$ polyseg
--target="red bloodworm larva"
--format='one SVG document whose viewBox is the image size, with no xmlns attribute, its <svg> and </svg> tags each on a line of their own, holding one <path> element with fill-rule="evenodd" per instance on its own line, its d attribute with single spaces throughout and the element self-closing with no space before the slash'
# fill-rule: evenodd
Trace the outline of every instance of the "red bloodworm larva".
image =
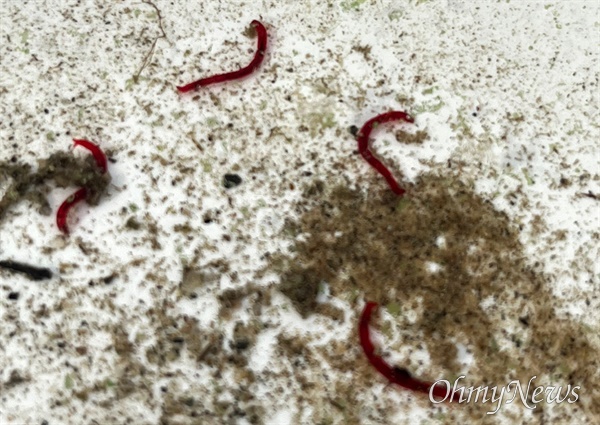
<svg viewBox="0 0 600 425">
<path fill-rule="evenodd" d="M 393 383 L 413 391 L 434 395 L 436 400 L 458 401 L 459 397 L 456 393 L 449 397 L 447 393 L 452 390 L 444 385 L 438 386 L 412 377 L 409 372 L 402 368 L 390 366 L 383 358 L 375 353 L 375 348 L 370 338 L 370 332 L 369 327 L 371 316 L 378 306 L 376 302 L 367 302 L 361 315 L 359 323 L 359 333 L 360 343 L 366 356 L 371 364 L 386 378 Z"/>
<path fill-rule="evenodd" d="M 67 225 L 67 217 L 68 213 L 73 206 L 77 203 L 85 199 L 87 195 L 87 188 L 81 188 L 66 199 L 60 206 L 57 212 L 56 220 L 58 228 L 64 233 L 68 235 L 69 231 Z"/>
<path fill-rule="evenodd" d="M 264 58 L 265 52 L 267 48 L 267 33 L 266 29 L 262 23 L 254 19 L 250 24 L 256 29 L 257 37 L 257 50 L 250 64 L 238 70 L 226 73 L 215 75 L 201 79 L 183 86 L 177 86 L 178 92 L 185 93 L 191 91 L 199 87 L 207 86 L 212 84 L 224 82 L 242 78 L 251 74 L 260 66 Z"/>
<path fill-rule="evenodd" d="M 406 191 L 400 186 L 387 167 L 373 155 L 369 148 L 369 136 L 373 129 L 386 122 L 401 120 L 410 123 L 414 123 L 414 119 L 408 114 L 402 111 L 391 111 L 379 115 L 367 121 L 357 134 L 358 148 L 359 152 L 367 162 L 377 170 L 386 180 L 393 192 L 401 197 Z"/>
<path fill-rule="evenodd" d="M 67 219 L 68 213 L 73 206 L 87 197 L 87 188 L 81 188 L 66 199 L 60 206 L 57 212 L 56 221 L 58 227 L 63 233 L 68 234 L 69 232 L 67 224 Z M 93 155 L 97 165 L 101 169 L 103 173 L 107 173 L 107 160 L 103 151 L 95 144 L 89 141 L 82 139 L 73 139 L 75 146 L 79 145 L 89 150 Z"/>
<path fill-rule="evenodd" d="M 103 151 L 95 144 L 89 141 L 82 139 L 73 139 L 74 144 L 82 146 L 90 151 L 94 157 L 96 163 L 101 170 L 102 170 L 104 174 L 107 170 L 107 160 L 105 155 Z"/>
</svg>

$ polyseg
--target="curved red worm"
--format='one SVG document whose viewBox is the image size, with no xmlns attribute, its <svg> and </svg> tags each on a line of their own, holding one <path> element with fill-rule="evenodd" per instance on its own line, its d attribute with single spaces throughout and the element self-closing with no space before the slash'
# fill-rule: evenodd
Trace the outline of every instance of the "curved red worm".
<svg viewBox="0 0 600 425">
<path fill-rule="evenodd" d="M 87 188 L 81 188 L 66 199 L 60 206 L 57 212 L 56 221 L 58 227 L 63 233 L 68 234 L 69 232 L 67 224 L 67 219 L 68 213 L 73 206 L 87 197 Z M 89 141 L 82 139 L 73 139 L 74 144 L 82 146 L 90 151 L 94 157 L 97 165 L 102 171 L 103 173 L 107 173 L 107 161 L 106 156 L 102 150 L 95 144 Z"/>
<path fill-rule="evenodd" d="M 69 231 L 67 225 L 67 217 L 68 213 L 73 206 L 77 203 L 85 199 L 87 195 L 87 188 L 81 188 L 66 199 L 60 206 L 57 212 L 56 220 L 58 228 L 64 233 L 68 235 Z"/>
<path fill-rule="evenodd" d="M 386 166 L 375 157 L 369 149 L 369 137 L 372 130 L 379 125 L 387 122 L 401 120 L 410 123 L 414 123 L 414 119 L 408 114 L 402 111 L 393 111 L 381 114 L 367 121 L 357 134 L 358 148 L 359 152 L 367 162 L 377 170 L 386 180 L 393 192 L 400 196 L 402 196 L 406 191 L 400 186 Z"/>
<path fill-rule="evenodd" d="M 107 160 L 105 155 L 103 151 L 95 144 L 89 141 L 82 139 L 73 139 L 74 144 L 82 146 L 89 150 L 93 155 L 98 166 L 104 173 L 107 171 Z"/>
<path fill-rule="evenodd" d="M 254 19 L 250 24 L 255 27 L 257 34 L 257 50 L 250 64 L 245 67 L 235 71 L 219 74 L 201 79 L 183 86 L 176 86 L 179 92 L 183 93 L 191 91 L 199 87 L 203 87 L 208 85 L 242 78 L 254 72 L 261 64 L 263 60 L 267 46 L 267 33 L 266 29 L 262 23 Z"/>
<path fill-rule="evenodd" d="M 390 366 L 384 359 L 375 353 L 375 348 L 370 338 L 370 332 L 369 327 L 371 316 L 378 306 L 376 302 L 367 302 L 361 315 L 359 323 L 359 337 L 362 348 L 370 363 L 386 378 L 392 383 L 399 385 L 410 390 L 427 394 L 431 394 L 436 397 L 436 400 L 442 400 L 447 398 L 449 389 L 416 379 L 411 376 L 409 372 L 402 368 L 394 367 Z M 458 401 L 459 397 L 455 392 L 447 401 Z"/>
</svg>

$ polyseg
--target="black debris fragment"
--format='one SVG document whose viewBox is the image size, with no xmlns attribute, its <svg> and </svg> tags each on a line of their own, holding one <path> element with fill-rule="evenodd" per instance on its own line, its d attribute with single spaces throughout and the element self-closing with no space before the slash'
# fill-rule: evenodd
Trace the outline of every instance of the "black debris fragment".
<svg viewBox="0 0 600 425">
<path fill-rule="evenodd" d="M 50 270 L 46 268 L 42 268 L 8 260 L 0 261 L 0 267 L 15 272 L 21 273 L 27 275 L 31 279 L 37 281 L 51 278 L 52 274 Z"/>
<path fill-rule="evenodd" d="M 581 197 L 586 197 L 597 200 L 600 200 L 600 195 L 594 194 L 593 192 L 589 191 L 586 193 L 579 193 L 578 196 Z"/>
<path fill-rule="evenodd" d="M 223 184 L 226 189 L 229 189 L 240 185 L 242 181 L 241 177 L 237 174 L 224 174 Z"/>
</svg>

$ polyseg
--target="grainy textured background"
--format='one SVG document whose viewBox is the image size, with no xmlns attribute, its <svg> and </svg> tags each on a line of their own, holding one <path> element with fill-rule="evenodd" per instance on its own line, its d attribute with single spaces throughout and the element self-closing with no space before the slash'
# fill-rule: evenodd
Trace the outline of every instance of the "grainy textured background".
<svg viewBox="0 0 600 425">
<path fill-rule="evenodd" d="M 0 257 L 51 268 L 56 278 L 39 283 L 0 270 L 0 424 L 216 423 L 455 423 L 466 420 L 459 408 L 435 407 L 387 384 L 373 372 L 358 382 L 351 403 L 336 388 L 353 383 L 353 373 L 340 371 L 335 355 L 320 355 L 319 347 L 347 346 L 353 361 L 362 362 L 355 331 L 363 294 L 335 294 L 327 301 L 344 314 L 313 314 L 304 320 L 277 288 L 281 274 L 270 258 L 288 252 L 296 236 L 285 230 L 305 211 L 303 198 L 315 181 L 355 187 L 379 197 L 386 184 L 355 154 L 356 144 L 348 128 L 389 109 L 405 109 L 416 117 L 415 127 L 397 126 L 412 135 L 421 130 L 427 136 L 421 145 L 397 143 L 392 130 L 379 133 L 373 147 L 402 181 L 413 182 L 425 172 L 453 175 L 507 216 L 516 227 L 528 262 L 545 274 L 544 286 L 553 295 L 556 314 L 584 326 L 590 346 L 599 348 L 599 200 L 587 195 L 599 195 L 599 7 L 596 1 L 499 2 L 346 0 L 282 2 L 194 1 L 0 1 L 0 160 L 36 164 L 53 153 L 70 150 L 72 137 L 92 139 L 110 154 L 111 187 L 98 206 L 79 205 L 70 215 L 71 236 L 60 235 L 53 217 L 41 215 L 26 201 L 12 207 L 0 223 Z M 247 27 L 254 18 L 266 24 L 270 40 L 264 64 L 253 77 L 180 96 L 173 86 L 247 64 L 256 46 Z M 580 408 L 550 406 L 540 416 L 519 408 L 480 419 L 492 423 L 598 423 L 597 412 L 582 403 Z M 53 212 L 74 189 L 54 188 L 47 197 Z M 238 173 L 244 181 L 238 188 L 224 189 L 223 174 Z M 0 175 L 0 197 L 5 195 L 11 179 Z M 508 315 L 520 314 L 504 303 L 498 307 Z M 583 393 L 581 399 L 597 400 L 598 394 Z M 72 155 L 88 155 L 78 147 Z"/>
</svg>

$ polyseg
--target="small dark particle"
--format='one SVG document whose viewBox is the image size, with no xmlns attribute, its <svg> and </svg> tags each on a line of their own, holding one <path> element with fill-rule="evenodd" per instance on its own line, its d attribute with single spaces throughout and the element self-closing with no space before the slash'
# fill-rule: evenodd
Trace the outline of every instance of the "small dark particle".
<svg viewBox="0 0 600 425">
<path fill-rule="evenodd" d="M 355 138 L 357 134 L 359 129 L 358 128 L 356 125 L 353 125 L 349 127 L 349 131 Z"/>
<path fill-rule="evenodd" d="M 407 369 L 399 367 L 394 367 L 393 370 L 394 376 L 404 379 L 411 379 L 411 377 L 412 377 L 410 373 Z"/>
<path fill-rule="evenodd" d="M 49 279 L 53 276 L 50 270 L 46 268 L 41 268 L 21 263 L 8 260 L 3 260 L 5 261 L 0 261 L 0 267 L 27 275 L 30 279 L 34 280 L 38 280 Z"/>
<path fill-rule="evenodd" d="M 225 174 L 224 177 L 223 184 L 226 189 L 229 189 L 240 185 L 242 181 L 241 177 L 239 175 L 235 174 Z"/>
<path fill-rule="evenodd" d="M 590 191 L 586 192 L 588 193 L 579 193 L 578 196 L 581 197 L 586 197 L 597 200 L 600 200 L 600 195 L 595 194 Z"/>
<path fill-rule="evenodd" d="M 241 338 L 235 341 L 235 348 L 238 350 L 243 350 L 247 348 L 250 344 L 249 340 L 246 338 Z"/>
<path fill-rule="evenodd" d="M 246 416 L 246 412 L 242 410 L 238 407 L 236 407 L 238 406 L 234 407 L 233 416 L 241 417 L 245 417 Z"/>
<path fill-rule="evenodd" d="M 116 273 L 112 273 L 112 274 L 102 279 L 103 282 L 107 285 L 112 283 L 117 276 Z"/>
<path fill-rule="evenodd" d="M 526 327 L 530 326 L 529 325 L 529 318 L 527 317 L 520 317 L 518 321 Z"/>
<path fill-rule="evenodd" d="M 4 387 L 8 389 L 24 383 L 30 380 L 29 376 L 23 375 L 17 370 L 12 370 L 9 377 L 7 381 L 5 382 Z"/>
<path fill-rule="evenodd" d="M 18 292 L 10 292 L 8 295 L 8 299 L 11 300 L 18 300 L 18 299 L 20 295 Z"/>
<path fill-rule="evenodd" d="M 141 228 L 141 224 L 138 222 L 136 218 L 132 216 L 127 221 L 125 225 L 126 228 L 134 230 L 138 230 Z"/>
</svg>

